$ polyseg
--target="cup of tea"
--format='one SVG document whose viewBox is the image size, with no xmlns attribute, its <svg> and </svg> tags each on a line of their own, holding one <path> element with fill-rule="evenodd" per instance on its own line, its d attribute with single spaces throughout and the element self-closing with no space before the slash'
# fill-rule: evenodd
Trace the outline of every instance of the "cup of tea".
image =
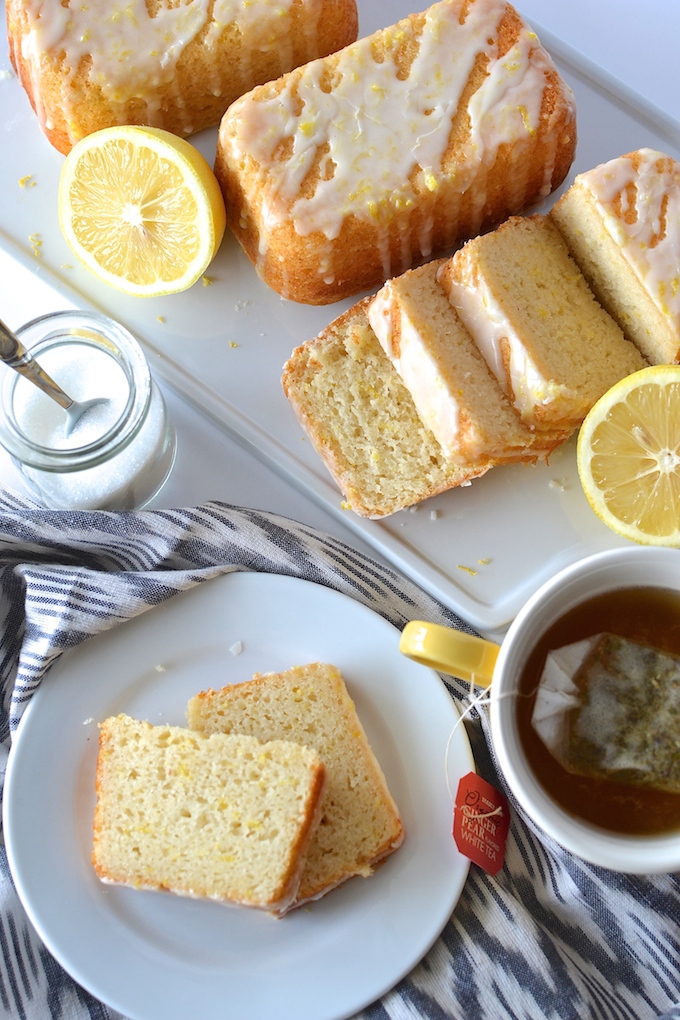
<svg viewBox="0 0 680 1020">
<path fill-rule="evenodd" d="M 433 623 L 412 620 L 402 631 L 400 651 L 420 663 L 489 689 L 491 735 L 496 759 L 514 795 L 528 816 L 561 846 L 590 863 L 633 875 L 680 871 L 680 549 L 630 546 L 595 554 L 570 565 L 548 580 L 522 607 L 500 645 Z"/>
</svg>

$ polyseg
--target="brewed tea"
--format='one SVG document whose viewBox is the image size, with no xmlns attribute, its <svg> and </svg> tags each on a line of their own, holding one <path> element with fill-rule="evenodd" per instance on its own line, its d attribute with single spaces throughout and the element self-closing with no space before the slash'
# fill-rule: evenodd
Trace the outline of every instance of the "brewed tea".
<svg viewBox="0 0 680 1020">
<path fill-rule="evenodd" d="M 572 814 L 613 832 L 647 834 L 671 831 L 680 827 L 680 793 L 621 782 L 602 774 L 581 775 L 560 763 L 536 733 L 531 723 L 536 696 L 547 659 L 556 650 L 586 642 L 603 633 L 615 636 L 610 643 L 630 649 L 633 645 L 650 646 L 657 650 L 657 660 L 680 657 L 680 594 L 662 589 L 641 587 L 616 591 L 589 599 L 563 616 L 543 635 L 526 663 L 520 682 L 517 711 L 520 737 L 528 760 L 540 782 L 555 801 Z M 661 708 L 653 709 L 655 689 L 651 681 L 646 727 L 653 744 L 655 724 L 663 721 L 665 732 L 666 761 L 662 767 L 660 757 L 649 761 L 648 768 L 677 770 L 680 757 L 680 718 L 675 701 L 665 697 Z M 645 736 L 638 728 L 635 734 L 621 730 L 618 735 L 622 744 L 644 746 Z M 602 718 L 602 731 L 611 730 L 611 719 Z"/>
</svg>

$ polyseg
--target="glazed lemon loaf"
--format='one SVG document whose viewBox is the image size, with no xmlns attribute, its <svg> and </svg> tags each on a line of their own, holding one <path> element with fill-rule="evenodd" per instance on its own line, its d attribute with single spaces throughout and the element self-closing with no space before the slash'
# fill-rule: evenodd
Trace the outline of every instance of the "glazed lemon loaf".
<svg viewBox="0 0 680 1020">
<path fill-rule="evenodd" d="M 296 896 L 307 847 L 318 820 L 326 770 L 315 751 L 286 741 L 261 742 L 250 736 L 217 734 L 208 736 L 179 727 L 155 726 L 120 714 L 101 723 L 96 779 L 97 797 L 94 821 L 93 863 L 100 880 L 139 888 L 165 890 L 188 896 L 204 897 L 282 912 Z"/>
<path fill-rule="evenodd" d="M 500 383 L 525 422 L 539 428 L 578 426 L 597 399 L 617 381 L 647 364 L 635 346 L 626 340 L 620 328 L 596 300 L 555 224 L 546 216 L 512 217 L 492 232 L 468 241 L 438 272 L 447 295 Z"/>
<path fill-rule="evenodd" d="M 243 732 L 263 740 L 285 740 L 308 745 L 317 751 L 326 766 L 327 782 L 322 801 L 321 820 L 310 842 L 295 905 L 317 898 L 354 876 L 369 876 L 377 863 L 396 850 L 402 842 L 404 831 L 398 810 L 389 792 L 385 778 L 372 750 L 339 670 L 330 664 L 314 663 L 295 667 L 280 673 L 256 675 L 251 681 L 201 693 L 189 702 L 188 719 L 191 728 L 206 733 Z"/>
<path fill-rule="evenodd" d="M 680 359 L 680 163 L 663 153 L 646 148 L 616 158 L 580 175 L 551 211 L 551 216 L 565 238 L 572 254 L 602 304 L 652 364 L 677 363 Z"/>
<path fill-rule="evenodd" d="M 77 3 L 73 0 L 5 0 L 11 60 L 49 141 L 65 154 L 77 140 L 98 129 L 118 124 L 152 125 L 185 136 L 217 124 L 231 102 L 257 84 L 268 81 L 312 59 L 323 56 L 357 39 L 356 0 L 184 0 L 120 0 Z"/>
<path fill-rule="evenodd" d="M 368 321 L 367 311 L 371 298 L 365 298 L 336 319 L 314 339 L 295 349 L 283 368 L 282 385 L 292 408 L 345 498 L 346 505 L 360 515 L 371 518 L 383 517 L 484 474 L 492 465 L 492 460 L 464 466 L 449 458 L 419 416 L 410 394 L 382 349 Z"/>
<path fill-rule="evenodd" d="M 227 111 L 220 125 L 215 170 L 224 192 L 231 228 L 264 280 L 283 296 L 309 304 L 327 304 L 374 286 L 420 262 L 444 253 L 460 241 L 548 195 L 566 177 L 577 141 L 573 98 L 536 36 L 506 0 L 443 0 L 321 60 L 309 63 L 240 97 Z"/>
<path fill-rule="evenodd" d="M 368 317 L 375 334 L 411 394 L 420 418 L 431 430 L 447 457 L 467 464 L 490 458 L 499 463 L 546 457 L 571 434 L 571 430 L 533 430 L 524 424 L 501 388 L 446 295 L 436 275 L 445 260 L 439 260 L 410 271 L 387 282 L 368 306 Z"/>
</svg>

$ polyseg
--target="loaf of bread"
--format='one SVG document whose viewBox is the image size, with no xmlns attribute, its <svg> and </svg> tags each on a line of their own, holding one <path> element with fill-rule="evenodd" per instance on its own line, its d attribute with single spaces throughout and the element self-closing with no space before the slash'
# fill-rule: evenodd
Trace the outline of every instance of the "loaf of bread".
<svg viewBox="0 0 680 1020">
<path fill-rule="evenodd" d="M 296 348 L 284 366 L 282 384 L 292 408 L 343 495 L 346 506 L 362 516 L 378 519 L 484 474 L 492 465 L 492 460 L 464 466 L 448 458 L 417 412 L 410 393 L 382 349 L 368 321 L 367 311 L 371 298 L 364 298 L 334 321 L 314 339 Z"/>
<path fill-rule="evenodd" d="M 356 39 L 358 26 L 355 0 L 193 0 L 177 3 L 172 0 L 117 0 L 111 3 L 78 3 L 73 0 L 5 0 L 11 61 L 49 141 L 65 154 L 76 141 L 99 129 L 117 124 L 151 125 L 185 136 L 217 124 L 230 103 L 257 84 L 271 80 L 305 62 L 330 53 Z"/>
<path fill-rule="evenodd" d="M 101 723 L 96 778 L 97 799 L 94 821 L 93 865 L 100 879 L 107 882 L 253 906 L 277 913 L 284 912 L 295 898 L 309 841 L 318 822 L 326 768 L 313 750 L 287 741 L 261 742 L 251 736 L 215 734 L 208 737 L 181 727 L 155 726 L 120 714 Z"/>
<path fill-rule="evenodd" d="M 572 162 L 576 141 L 574 100 L 536 36 L 506 0 L 444 0 L 321 60 L 315 60 L 246 94 L 229 107 L 220 125 L 215 170 L 224 192 L 231 228 L 264 280 L 281 295 L 308 304 L 326 304 L 373 287 L 415 265 L 450 250 L 454 245 L 548 195 L 564 178 Z"/>
<path fill-rule="evenodd" d="M 647 364 L 634 345 L 626 340 L 620 328 L 596 300 L 555 224 L 546 216 L 535 215 L 530 217 L 512 217 L 492 232 L 468 241 L 438 272 L 448 296 L 500 384 L 525 422 L 537 428 L 577 427 L 598 398 L 617 381 Z"/>
<path fill-rule="evenodd" d="M 634 342 L 651 364 L 676 363 L 680 360 L 680 163 L 661 152 L 644 148 L 609 161 L 576 177 L 574 183 L 551 210 L 551 216 L 567 241 L 572 254 L 601 303 L 618 322 L 628 339 Z"/>
<path fill-rule="evenodd" d="M 446 295 L 436 273 L 446 260 L 438 260 L 388 281 L 368 306 L 368 317 L 375 334 L 410 393 L 420 417 L 433 433 L 447 457 L 464 464 L 473 464 L 483 460 L 493 460 L 498 464 L 546 457 L 571 434 L 572 429 L 534 430 L 524 423 L 501 388 Z"/>
<path fill-rule="evenodd" d="M 313 747 L 325 763 L 327 780 L 322 802 L 321 821 L 310 842 L 295 906 L 320 897 L 354 876 L 370 876 L 375 865 L 396 850 L 402 842 L 404 831 L 398 810 L 390 794 L 385 778 L 372 750 L 339 670 L 330 664 L 314 663 L 294 667 L 283 672 L 257 675 L 251 681 L 201 693 L 190 701 L 188 708 L 189 728 L 206 733 L 247 733 L 263 741 L 290 740 Z"/>
</svg>

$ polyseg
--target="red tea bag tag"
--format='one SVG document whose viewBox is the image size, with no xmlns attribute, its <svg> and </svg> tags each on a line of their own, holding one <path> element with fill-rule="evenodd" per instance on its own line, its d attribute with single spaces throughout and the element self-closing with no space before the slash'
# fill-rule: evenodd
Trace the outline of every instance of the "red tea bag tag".
<svg viewBox="0 0 680 1020">
<path fill-rule="evenodd" d="M 510 819 L 508 802 L 502 794 L 478 775 L 470 772 L 460 780 L 455 800 L 452 833 L 458 850 L 493 876 L 503 867 L 506 842 Z"/>
</svg>

